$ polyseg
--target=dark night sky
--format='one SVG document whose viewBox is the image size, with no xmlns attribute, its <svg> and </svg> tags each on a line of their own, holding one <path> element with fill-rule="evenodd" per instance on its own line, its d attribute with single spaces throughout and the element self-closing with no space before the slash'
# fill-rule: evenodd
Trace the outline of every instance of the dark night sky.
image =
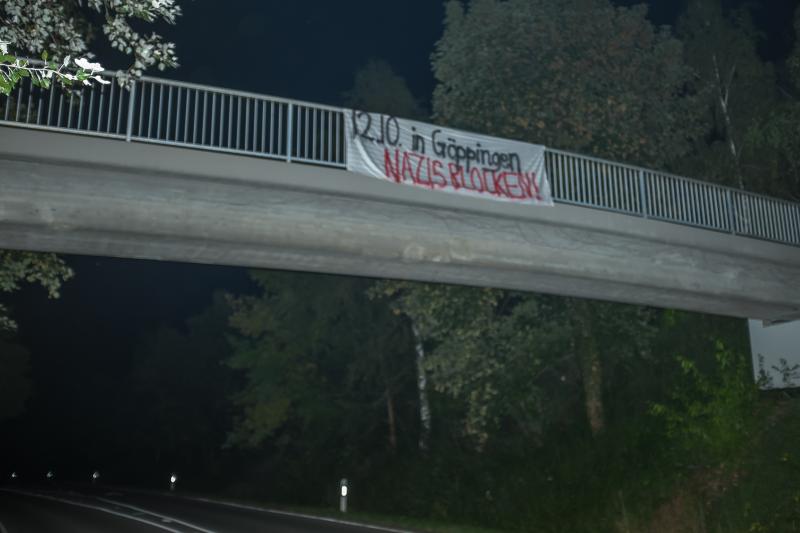
<svg viewBox="0 0 800 533">
<path fill-rule="evenodd" d="M 184 13 L 179 25 L 166 33 L 178 43 L 182 67 L 172 74 L 181 80 L 216 85 L 329 104 L 339 104 L 339 95 L 351 85 L 354 70 L 372 58 L 386 59 L 402 76 L 407 78 L 413 91 L 420 96 L 429 95 L 433 87 L 429 58 L 435 41 L 440 36 L 444 10 L 441 0 L 407 0 L 402 2 L 358 1 L 333 2 L 324 0 L 295 2 L 268 0 L 233 1 L 230 9 L 220 9 L 219 0 L 197 0 L 183 3 Z"/>
<path fill-rule="evenodd" d="M 427 104 L 434 85 L 429 58 L 441 31 L 444 9 L 442 0 L 406 0 L 402 2 L 309 0 L 297 1 L 274 0 L 183 0 L 184 16 L 164 33 L 176 43 L 182 67 L 164 75 L 186 81 L 214 85 L 337 105 L 342 92 L 351 86 L 354 71 L 371 58 L 385 59 L 407 80 L 416 96 Z M 48 301 L 40 288 L 27 288 L 10 300 L 21 324 L 20 339 L 31 348 L 37 394 L 28 411 L 30 415 L 62 420 L 52 431 L 68 426 L 71 419 L 98 407 L 101 392 L 114 386 L 114 377 L 125 372 L 133 348 L 143 333 L 161 323 L 178 325 L 210 303 L 214 289 L 242 292 L 251 289 L 244 269 L 102 258 L 67 257 L 78 275 L 64 286 L 61 300 Z M 761 53 L 772 60 L 787 52 L 792 40 L 791 15 L 799 0 L 765 0 L 755 14 L 765 36 Z M 651 0 L 652 18 L 658 24 L 672 23 L 683 3 L 673 0 Z M 56 405 L 53 398 L 72 398 Z"/>
</svg>

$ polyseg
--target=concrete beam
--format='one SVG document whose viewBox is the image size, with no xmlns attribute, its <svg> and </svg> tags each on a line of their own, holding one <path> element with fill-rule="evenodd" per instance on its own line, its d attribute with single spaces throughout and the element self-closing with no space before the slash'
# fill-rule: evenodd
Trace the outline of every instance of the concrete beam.
<svg viewBox="0 0 800 533">
<path fill-rule="evenodd" d="M 30 250 L 298 270 L 499 287 L 649 305 L 768 320 L 797 316 L 800 306 L 800 248 L 603 211 L 564 205 L 549 208 L 514 205 L 397 185 L 335 169 L 236 155 L 35 130 L 0 127 L 0 247 Z"/>
</svg>

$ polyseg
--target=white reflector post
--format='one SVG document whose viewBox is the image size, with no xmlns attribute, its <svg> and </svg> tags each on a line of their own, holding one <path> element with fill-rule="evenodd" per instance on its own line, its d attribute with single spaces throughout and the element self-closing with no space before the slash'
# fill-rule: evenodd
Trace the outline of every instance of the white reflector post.
<svg viewBox="0 0 800 533">
<path fill-rule="evenodd" d="M 340 512 L 346 513 L 347 509 L 348 482 L 346 478 L 342 478 L 340 482 Z"/>
<path fill-rule="evenodd" d="M 791 388 L 800 386 L 800 321 L 796 321 L 765 326 L 761 320 L 749 320 L 749 327 L 751 350 L 753 361 L 754 377 L 762 390 Z"/>
</svg>

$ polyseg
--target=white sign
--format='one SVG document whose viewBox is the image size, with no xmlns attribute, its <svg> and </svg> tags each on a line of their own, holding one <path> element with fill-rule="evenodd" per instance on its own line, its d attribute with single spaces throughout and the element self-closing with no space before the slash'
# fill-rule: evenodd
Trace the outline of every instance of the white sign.
<svg viewBox="0 0 800 533">
<path fill-rule="evenodd" d="M 496 200 L 535 205 L 553 205 L 550 187 L 547 179 L 543 146 L 475 134 L 385 115 L 349 109 L 345 116 L 347 143 L 347 170 L 402 184 Z"/>
<path fill-rule="evenodd" d="M 800 321 L 778 324 L 765 327 L 760 320 L 749 320 L 750 340 L 755 378 L 761 389 L 778 389 L 794 387 L 800 387 Z"/>
</svg>

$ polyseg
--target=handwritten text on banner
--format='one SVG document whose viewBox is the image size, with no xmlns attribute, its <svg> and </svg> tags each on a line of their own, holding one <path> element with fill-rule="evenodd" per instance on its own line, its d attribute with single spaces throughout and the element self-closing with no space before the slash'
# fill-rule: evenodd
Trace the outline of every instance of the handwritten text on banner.
<svg viewBox="0 0 800 533">
<path fill-rule="evenodd" d="M 550 189 L 545 170 L 544 146 L 535 145 L 465 132 L 385 115 L 349 109 L 345 115 L 347 146 L 347 169 L 352 171 L 403 184 L 497 200 L 538 205 L 553 205 Z"/>
</svg>

